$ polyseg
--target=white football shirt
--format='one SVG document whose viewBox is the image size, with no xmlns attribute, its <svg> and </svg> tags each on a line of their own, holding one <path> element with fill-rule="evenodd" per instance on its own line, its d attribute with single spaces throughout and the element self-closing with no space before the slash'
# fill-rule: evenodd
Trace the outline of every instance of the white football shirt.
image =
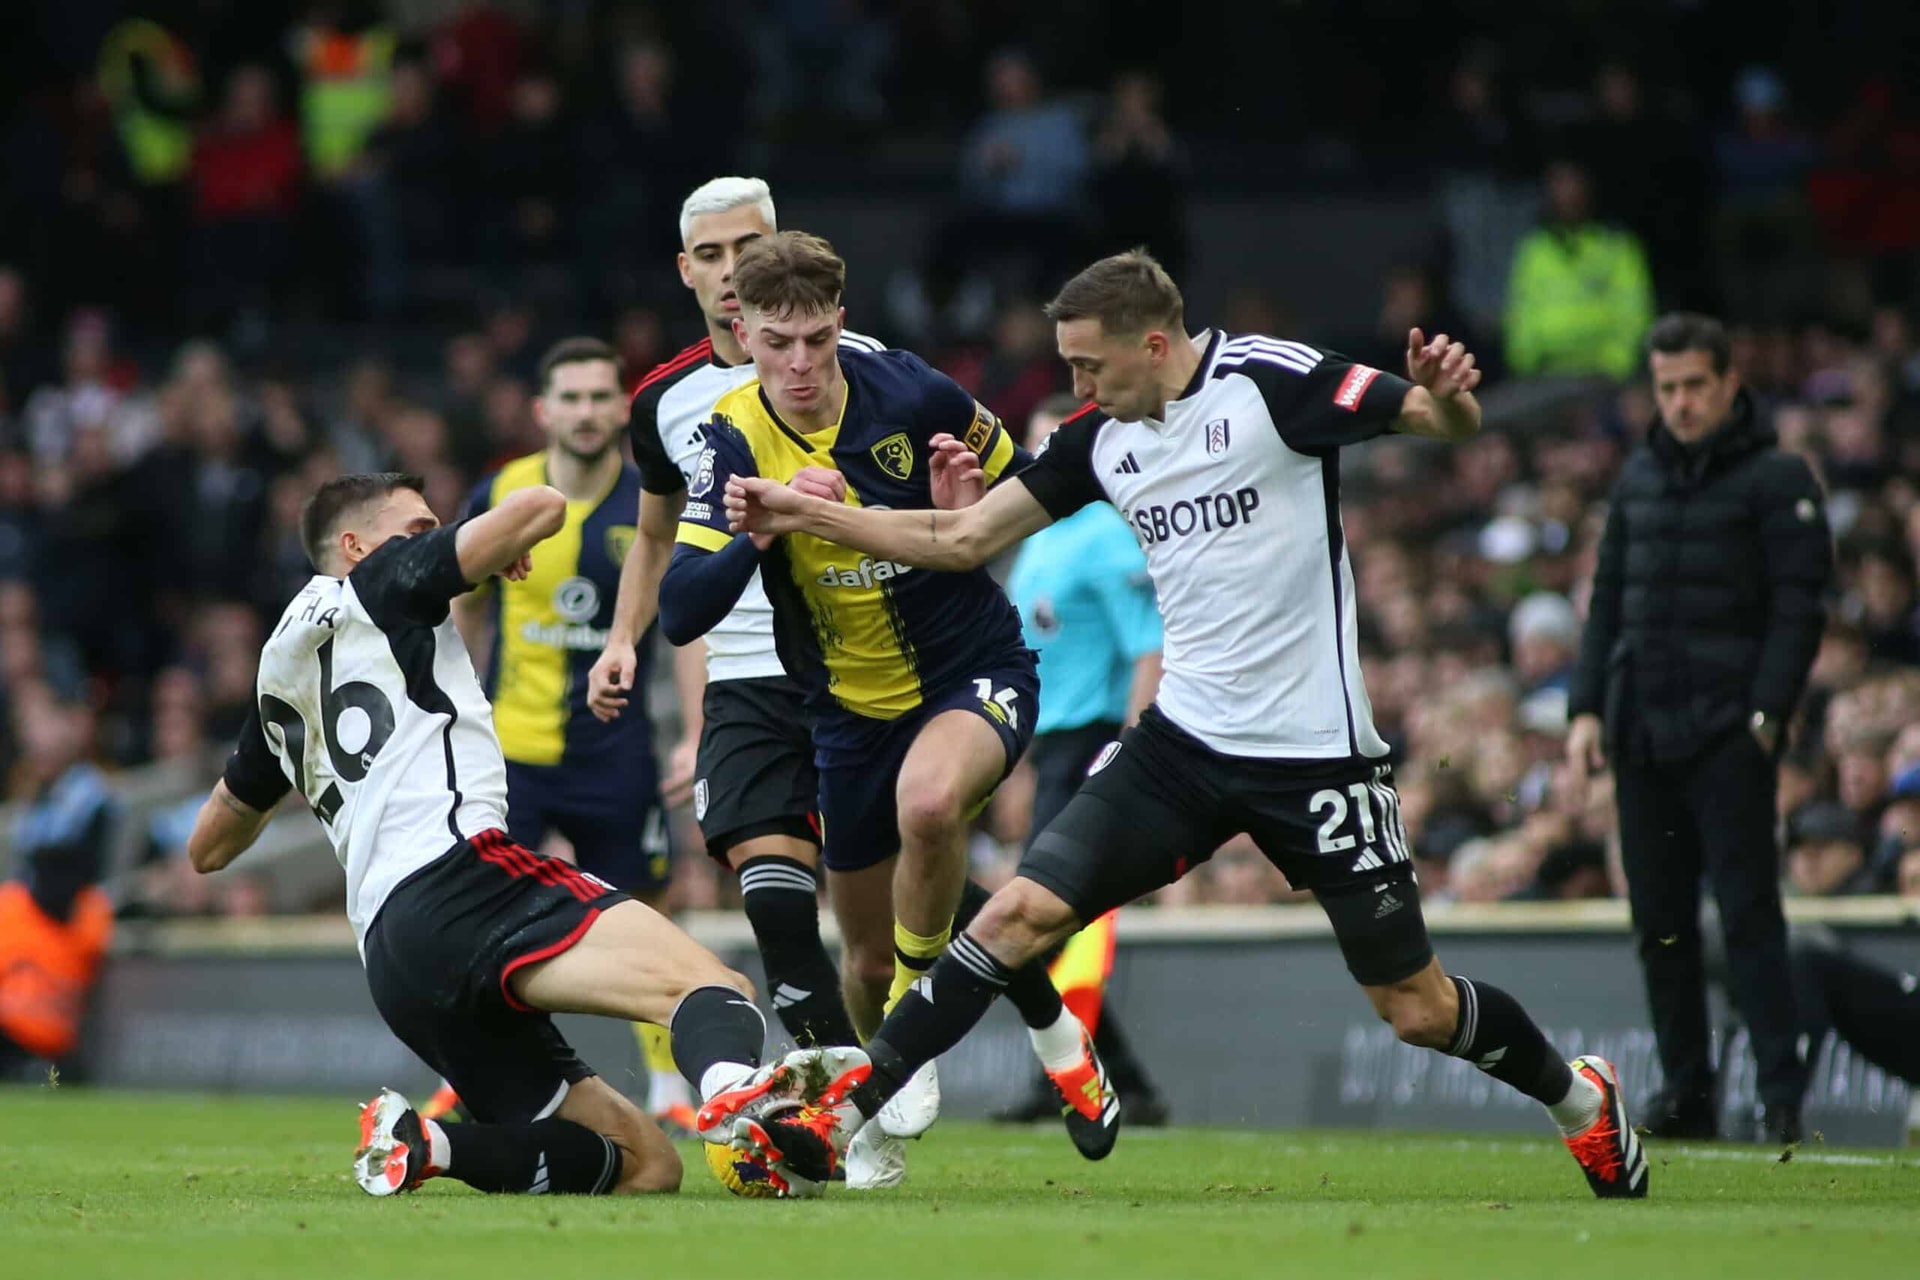
<svg viewBox="0 0 1920 1280">
<path fill-rule="evenodd" d="M 646 375 L 635 392 L 630 408 L 629 436 L 645 491 L 665 495 L 685 491 L 692 501 L 718 501 L 711 491 L 714 477 L 697 473 L 706 442 L 702 431 L 716 403 L 727 393 L 758 378 L 752 361 L 733 367 L 718 361 L 708 337 Z M 772 609 L 757 569 L 733 610 L 706 635 L 709 681 L 785 675 L 775 649 Z M 854 351 L 881 351 L 885 345 L 863 335 L 843 330 L 839 345 Z"/>
<path fill-rule="evenodd" d="M 1156 705 L 1172 722 L 1219 752 L 1240 757 L 1313 759 L 1384 756 L 1389 749 L 1375 727 L 1359 664 L 1354 583 L 1340 520 L 1338 450 L 1386 431 L 1411 383 L 1300 342 L 1209 332 L 1194 339 L 1203 356 L 1191 383 L 1166 408 L 1164 421 L 1118 422 L 1090 406 L 1061 425 L 1021 479 L 1056 521 L 1101 498 L 1120 509 L 1146 553 L 1164 624 L 1164 674 Z"/>
<path fill-rule="evenodd" d="M 226 769 L 227 786 L 241 801 L 265 811 L 291 787 L 300 791 L 323 823 L 346 874 L 348 913 L 364 953 L 364 936 L 387 897 L 400 882 L 472 835 L 508 825 L 505 768 L 490 709 L 448 608 L 450 599 L 468 589 L 455 554 L 454 527 L 387 541 L 342 579 L 315 575 L 287 607 L 262 651 L 256 704 Z"/>
</svg>

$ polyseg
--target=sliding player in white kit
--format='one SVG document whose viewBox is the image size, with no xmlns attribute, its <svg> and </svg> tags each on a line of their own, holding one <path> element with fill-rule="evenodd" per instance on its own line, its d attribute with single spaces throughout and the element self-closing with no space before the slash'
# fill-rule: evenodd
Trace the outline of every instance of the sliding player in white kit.
<svg viewBox="0 0 1920 1280">
<path fill-rule="evenodd" d="M 1354 588 L 1339 517 L 1339 449 L 1392 430 L 1457 442 L 1479 431 L 1478 370 L 1461 344 L 1410 332 L 1405 379 L 1299 342 L 1207 331 L 1188 337 L 1179 289 L 1150 255 L 1140 250 L 1100 260 L 1067 283 L 1047 309 L 1078 393 L 1094 403 L 1060 427 L 1031 467 L 960 511 L 857 510 L 754 476 L 731 480 L 726 499 L 732 528 L 770 535 L 802 532 L 893 561 L 949 572 L 981 564 L 1027 535 L 1100 499 L 1122 511 L 1145 550 L 1164 621 L 1164 678 L 1153 707 L 1101 758 L 1076 796 L 1030 848 L 1016 875 L 893 1010 L 869 1045 L 872 1078 L 810 1122 L 823 1141 L 846 1143 L 915 1069 L 955 1044 L 985 1013 L 1015 970 L 1103 913 L 1178 879 L 1236 832 L 1247 831 L 1292 884 L 1315 892 L 1353 976 L 1403 1041 L 1462 1058 L 1546 1106 L 1598 1197 L 1644 1197 L 1649 1173 L 1610 1064 L 1594 1056 L 1563 1063 L 1516 999 L 1493 985 L 1449 975 L 1432 953 L 1387 759 L 1359 670 Z M 1118 1107 L 1105 1085 L 1072 1102 L 1089 1122 L 1118 1125 Z M 943 441 L 944 462 L 976 477 L 979 463 L 958 441 Z"/>
<path fill-rule="evenodd" d="M 554 1027 L 548 1012 L 588 1013 L 669 1026 L 677 1065 L 728 1121 L 703 1137 L 724 1145 L 769 1106 L 830 1100 L 866 1074 L 859 1049 L 835 1050 L 833 1080 L 783 1072 L 772 1092 L 755 1075 L 766 1031 L 749 983 L 662 916 L 595 878 L 507 839 L 505 762 L 486 699 L 449 612 L 450 600 L 496 574 L 518 580 L 531 570 L 530 550 L 562 527 L 567 499 L 544 484 L 514 491 L 488 512 L 443 529 L 422 496 L 420 477 L 386 473 L 340 477 L 321 486 L 303 514 L 302 536 L 317 573 L 284 612 L 261 654 L 256 705 L 190 836 L 189 857 L 202 873 L 224 868 L 252 844 L 286 791 L 297 788 L 327 829 L 347 879 L 347 904 L 376 1006 L 395 1035 L 458 1090 L 473 1122 L 445 1125 L 422 1119 L 401 1094 L 385 1089 L 364 1107 L 353 1174 L 364 1191 L 384 1197 L 443 1174 L 493 1193 L 670 1192 L 681 1183 L 680 1157 L 655 1122 L 586 1067 Z M 778 1192 L 795 1191 L 776 1170 L 758 1171 Z"/>
</svg>

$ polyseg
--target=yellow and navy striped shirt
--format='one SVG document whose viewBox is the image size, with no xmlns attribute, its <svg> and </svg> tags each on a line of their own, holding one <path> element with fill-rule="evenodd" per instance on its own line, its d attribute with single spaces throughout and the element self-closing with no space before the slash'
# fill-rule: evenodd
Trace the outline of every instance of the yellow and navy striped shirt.
<svg viewBox="0 0 1920 1280">
<path fill-rule="evenodd" d="M 638 471 L 628 463 L 605 494 L 568 504 L 562 530 L 533 550 L 531 576 L 516 583 L 497 578 L 484 585 L 495 626 L 486 686 L 505 758 L 519 764 L 548 765 L 592 760 L 594 773 L 622 790 L 644 783 L 632 770 L 653 771 L 650 726 L 641 702 L 610 723 L 602 723 L 587 709 L 588 672 L 605 644 L 614 609 L 622 561 L 633 540 L 640 488 Z M 480 483 L 469 500 L 467 516 L 480 515 L 517 489 L 547 483 L 545 452 L 512 460 Z M 636 645 L 640 663 L 634 689 L 646 689 L 651 633 Z"/>
<path fill-rule="evenodd" d="M 891 721 L 1025 647 L 1017 612 L 985 569 L 948 574 L 881 560 L 806 534 L 778 538 L 762 559 L 762 575 L 774 612 L 777 647 L 788 673 L 807 689 L 816 712 L 844 712 L 872 721 Z M 847 481 L 847 503 L 898 509 L 930 509 L 929 438 L 951 433 L 979 455 L 990 484 L 1030 463 L 996 418 L 957 384 L 907 351 L 857 352 L 843 348 L 838 356 L 848 389 L 839 422 L 808 435 L 781 421 L 755 380 L 721 397 L 707 426 L 708 448 L 697 464 L 677 537 L 686 546 L 714 553 L 731 543 L 722 496 L 731 475 L 755 475 L 785 481 L 809 465 L 838 469 Z"/>
</svg>

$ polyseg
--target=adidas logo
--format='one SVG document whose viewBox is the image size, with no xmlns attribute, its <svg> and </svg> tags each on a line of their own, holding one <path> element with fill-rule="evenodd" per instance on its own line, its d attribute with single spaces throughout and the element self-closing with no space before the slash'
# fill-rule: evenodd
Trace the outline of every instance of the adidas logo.
<svg viewBox="0 0 1920 1280">
<path fill-rule="evenodd" d="M 1351 867 L 1351 871 L 1358 873 L 1366 870 L 1377 869 L 1384 866 L 1384 861 L 1372 847 L 1367 847 Z"/>
<path fill-rule="evenodd" d="M 775 1010 L 782 1010 L 796 1005 L 810 997 L 812 992 L 799 989 L 783 982 L 773 991 L 771 1002 Z"/>
<path fill-rule="evenodd" d="M 547 1193 L 550 1188 L 550 1181 L 546 1153 L 541 1150 L 532 1184 L 529 1189 L 528 1194 L 538 1195 Z"/>
<path fill-rule="evenodd" d="M 1377 903 L 1374 919 L 1381 919 L 1400 909 L 1404 904 L 1389 891 L 1382 894 Z"/>
<path fill-rule="evenodd" d="M 930 1005 L 934 1003 L 933 989 L 930 976 L 920 976 L 909 987 L 910 992 L 918 995 Z"/>
<path fill-rule="evenodd" d="M 1113 474 L 1140 474 L 1141 469 L 1133 454 L 1129 451 L 1113 470 Z"/>
</svg>

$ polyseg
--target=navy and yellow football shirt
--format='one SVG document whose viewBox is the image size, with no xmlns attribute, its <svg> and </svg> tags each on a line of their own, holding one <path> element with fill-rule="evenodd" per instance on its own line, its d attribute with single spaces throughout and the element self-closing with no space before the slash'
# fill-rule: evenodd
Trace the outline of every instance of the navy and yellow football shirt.
<svg viewBox="0 0 1920 1280">
<path fill-rule="evenodd" d="M 774 609 L 777 646 L 788 673 L 805 688 L 816 711 L 842 711 L 873 720 L 893 720 L 1025 646 L 1017 612 L 985 569 L 947 574 L 877 559 L 810 535 L 794 534 L 777 538 L 762 559 L 762 577 Z M 899 509 L 931 508 L 928 440 L 943 431 L 962 440 L 980 457 L 990 485 L 1030 462 L 995 417 L 957 384 L 907 351 L 864 353 L 842 349 L 838 357 L 848 388 L 839 422 L 810 435 L 782 422 L 755 380 L 721 397 L 705 430 L 710 445 L 695 469 L 677 541 L 712 553 L 731 543 L 722 496 L 732 475 L 755 475 L 784 482 L 809 465 L 835 468 L 846 478 L 848 504 Z"/>
<path fill-rule="evenodd" d="M 533 550 L 531 576 L 517 583 L 496 577 L 482 586 L 495 626 L 486 686 L 505 758 L 518 764 L 547 765 L 588 761 L 623 790 L 641 782 L 619 764 L 651 770 L 650 726 L 642 705 L 604 724 L 587 707 L 588 673 L 604 646 L 612 619 L 622 562 L 634 538 L 640 488 L 638 471 L 627 463 L 609 490 L 595 498 L 569 502 L 561 530 Z M 512 460 L 479 484 L 468 501 L 467 516 L 480 515 L 517 489 L 547 483 L 545 452 Z M 635 645 L 640 661 L 633 688 L 645 691 L 652 647 L 650 634 Z"/>
</svg>

